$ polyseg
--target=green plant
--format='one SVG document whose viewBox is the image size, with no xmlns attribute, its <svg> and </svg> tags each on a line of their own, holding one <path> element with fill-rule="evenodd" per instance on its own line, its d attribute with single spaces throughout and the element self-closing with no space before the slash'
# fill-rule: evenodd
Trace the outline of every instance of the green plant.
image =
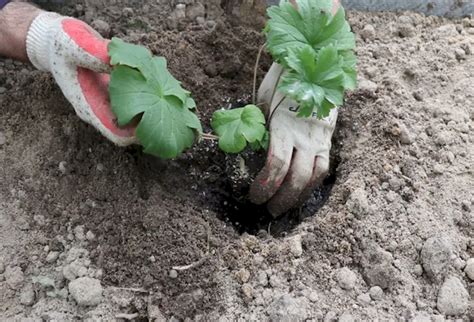
<svg viewBox="0 0 474 322">
<path fill-rule="evenodd" d="M 214 113 L 211 123 L 212 127 L 219 137 L 219 146 L 222 151 L 229 153 L 238 153 L 245 149 L 248 142 L 253 149 L 265 148 L 268 144 L 268 132 L 265 127 L 265 117 L 259 108 L 254 105 L 248 105 L 244 107 L 228 110 L 219 110 Z"/>
<path fill-rule="evenodd" d="M 162 57 L 154 57 L 149 50 L 143 47 L 126 43 L 114 37 L 109 45 L 109 53 L 113 67 L 109 88 L 112 109 L 121 127 L 135 121 L 139 121 L 136 131 L 137 138 L 144 147 L 144 152 L 164 158 L 176 158 L 186 149 L 191 147 L 198 137 L 202 138 L 219 139 L 219 148 L 228 153 L 239 153 L 249 145 L 254 149 L 267 148 L 269 139 L 269 134 L 265 127 L 265 117 L 259 108 L 254 105 L 228 110 L 219 110 L 214 113 L 211 124 L 217 135 L 203 134 L 200 122 L 195 113 L 196 105 L 189 92 L 182 88 L 180 82 L 174 78 L 168 70 L 166 59 Z M 273 6 L 268 9 L 269 20 L 264 31 L 267 37 L 267 48 L 275 61 L 284 67 L 285 71 L 277 89 L 300 104 L 297 116 L 304 117 L 315 115 L 320 118 L 328 116 L 331 109 L 342 104 L 345 90 L 356 88 L 356 60 L 353 50 L 355 46 L 355 39 L 345 18 L 345 12 L 341 7 L 334 16 L 331 12 L 332 0 L 298 0 L 298 10 L 287 0 L 282 0 L 279 6 Z"/>
<path fill-rule="evenodd" d="M 269 18 L 265 30 L 267 41 L 267 48 L 275 61 L 283 66 L 286 72 L 282 78 L 278 88 L 282 93 L 293 99 L 301 105 L 297 116 L 308 117 L 315 113 L 320 118 L 328 116 L 331 109 L 342 104 L 345 91 L 356 87 L 356 58 L 353 52 L 355 45 L 355 38 L 345 17 L 345 10 L 340 7 L 334 16 L 332 12 L 333 0 L 298 0 L 298 10 L 287 0 L 282 0 L 279 6 L 273 6 L 268 9 Z"/>
<path fill-rule="evenodd" d="M 135 118 L 140 118 L 136 131 L 136 136 L 144 148 L 144 152 L 164 158 L 175 158 L 186 149 L 192 146 L 197 136 L 203 131 L 199 120 L 195 113 L 196 105 L 189 92 L 182 88 L 180 82 L 175 79 L 167 69 L 166 59 L 162 57 L 153 57 L 150 51 L 143 47 L 126 43 L 119 39 L 113 38 L 109 45 L 109 54 L 111 58 L 111 63 L 114 67 L 111 76 L 109 88 L 112 110 L 117 117 L 120 127 L 128 124 Z"/>
</svg>

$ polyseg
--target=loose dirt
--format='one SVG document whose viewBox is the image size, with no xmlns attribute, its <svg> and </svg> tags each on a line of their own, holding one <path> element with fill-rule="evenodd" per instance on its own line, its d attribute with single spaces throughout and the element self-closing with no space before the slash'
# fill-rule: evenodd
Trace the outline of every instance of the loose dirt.
<svg viewBox="0 0 474 322">
<path fill-rule="evenodd" d="M 305 206 L 273 221 L 264 208 L 254 207 L 244 200 L 249 179 L 242 175 L 242 164 L 258 169 L 265 156 L 247 153 L 240 157 L 225 157 L 212 142 L 201 143 L 176 161 L 161 161 L 142 154 L 139 148 L 119 148 L 107 142 L 95 130 L 78 119 L 50 76 L 11 60 L 0 60 L 0 316 L 4 319 L 36 318 L 66 320 L 91 318 L 109 320 L 121 315 L 138 320 L 306 320 L 444 319 L 448 313 L 465 320 L 474 319 L 474 284 L 464 272 L 468 259 L 474 257 L 473 175 L 474 59 L 474 20 L 450 20 L 411 13 L 348 13 L 357 38 L 360 88 L 349 95 L 341 111 L 333 146 L 331 175 Z M 173 7 L 166 1 L 118 2 L 108 6 L 84 4 L 62 7 L 61 12 L 92 23 L 102 19 L 109 26 L 102 32 L 144 45 L 167 58 L 171 71 L 195 97 L 205 129 L 209 130 L 210 115 L 218 108 L 242 105 L 251 99 L 254 58 L 264 41 L 256 19 L 243 24 L 210 1 L 206 4 L 203 26 L 191 20 L 171 21 Z M 83 275 L 100 280 L 105 294 L 97 307 L 79 307 L 67 284 Z M 468 306 L 456 306 L 438 292 L 451 286 Z M 261 79 L 272 61 L 264 54 L 257 76 Z M 54 287 L 43 281 L 49 277 Z"/>
</svg>

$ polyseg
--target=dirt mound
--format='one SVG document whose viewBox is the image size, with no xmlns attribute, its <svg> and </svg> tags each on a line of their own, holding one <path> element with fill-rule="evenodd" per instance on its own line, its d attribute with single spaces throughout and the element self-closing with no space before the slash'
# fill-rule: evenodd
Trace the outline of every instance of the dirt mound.
<svg viewBox="0 0 474 322">
<path fill-rule="evenodd" d="M 365 14 L 354 12 L 349 17 L 358 38 L 360 88 L 346 98 L 334 140 L 332 176 L 304 207 L 275 222 L 261 209 L 245 202 L 245 186 L 237 180 L 243 159 L 223 156 L 212 143 L 201 143 L 178 160 L 168 163 L 143 155 L 138 148 L 121 149 L 109 143 L 77 118 L 49 76 L 8 60 L 0 60 L 0 313 L 4 318 L 39 317 L 46 319 L 96 318 L 111 319 L 125 313 L 127 318 L 147 319 L 169 318 L 203 320 L 234 319 L 255 320 L 357 319 L 364 320 L 399 318 L 439 318 L 451 314 L 473 320 L 474 308 L 452 303 L 444 294 L 453 291 L 461 304 L 473 297 L 472 281 L 463 273 L 468 259 L 474 256 L 472 197 L 474 66 L 471 50 L 474 41 L 473 20 L 454 21 L 412 14 Z M 237 23 L 234 17 L 220 16 L 224 10 L 208 2 L 202 19 L 171 22 L 173 6 L 152 0 L 107 6 L 81 4 L 62 8 L 63 14 L 74 15 L 92 24 L 97 18 L 106 22 L 108 35 L 147 45 L 155 53 L 167 57 L 171 71 L 197 99 L 199 114 L 207 130 L 211 113 L 222 106 L 243 104 L 250 99 L 255 56 L 264 39 L 257 28 Z M 79 300 L 68 284 L 83 275 L 100 280 L 105 291 L 100 306 L 90 308 L 75 305 Z M 257 168 L 264 155 L 243 154 L 244 163 Z M 258 73 L 260 80 L 272 62 L 265 54 Z"/>
</svg>

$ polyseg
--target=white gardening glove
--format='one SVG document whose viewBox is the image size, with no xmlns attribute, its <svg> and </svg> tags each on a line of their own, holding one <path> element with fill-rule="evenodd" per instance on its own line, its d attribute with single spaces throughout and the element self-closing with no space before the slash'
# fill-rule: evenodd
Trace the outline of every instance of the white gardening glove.
<svg viewBox="0 0 474 322">
<path fill-rule="evenodd" d="M 108 88 L 110 67 L 107 46 L 109 41 L 104 39 L 88 25 L 79 20 L 48 12 L 42 12 L 33 20 L 27 35 L 27 51 L 28 57 L 32 64 L 40 70 L 51 72 L 64 95 L 72 105 L 80 118 L 100 131 L 103 135 L 116 144 L 122 146 L 128 145 L 136 142 L 134 126 L 118 127 L 116 119 L 110 107 Z"/>
<path fill-rule="evenodd" d="M 270 143 L 266 165 L 257 177 L 251 187 L 250 194 L 251 201 L 257 204 L 268 202 L 268 209 L 273 216 L 277 217 L 293 207 L 300 205 L 309 197 L 314 188 L 321 184 L 328 172 L 329 166 L 329 154 L 331 147 L 331 140 L 336 124 L 338 112 L 335 107 L 327 118 L 320 120 L 315 116 L 308 118 L 297 117 L 298 105 L 295 101 L 286 97 L 276 89 L 283 74 L 283 68 L 275 62 L 261 84 L 258 94 L 258 103 L 264 105 L 270 124 Z"/>
</svg>

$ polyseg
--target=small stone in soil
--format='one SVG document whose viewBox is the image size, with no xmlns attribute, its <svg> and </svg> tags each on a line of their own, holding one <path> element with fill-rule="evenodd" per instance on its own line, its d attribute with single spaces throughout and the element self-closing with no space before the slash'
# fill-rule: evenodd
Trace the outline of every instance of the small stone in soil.
<svg viewBox="0 0 474 322">
<path fill-rule="evenodd" d="M 237 279 L 238 277 L 239 282 L 243 284 L 248 282 L 250 278 L 250 273 L 247 269 L 243 268 L 236 273 Z"/>
<path fill-rule="evenodd" d="M 339 317 L 338 322 L 354 322 L 355 320 L 353 316 L 349 313 L 345 312 L 347 313 L 344 313 Z"/>
<path fill-rule="evenodd" d="M 474 281 L 474 258 L 470 258 L 467 262 L 464 271 L 469 279 L 472 281 Z"/>
<path fill-rule="evenodd" d="M 426 240 L 421 251 L 421 260 L 425 271 L 429 277 L 433 278 L 437 278 L 441 276 L 447 268 L 448 265 L 451 259 L 451 255 L 453 254 L 453 245 L 447 239 L 443 237 L 436 236 L 430 238 Z"/>
<path fill-rule="evenodd" d="M 22 287 L 25 280 L 24 274 L 20 267 L 16 266 L 14 267 L 7 267 L 5 271 L 5 276 L 6 282 L 11 289 L 17 290 L 21 288 Z"/>
<path fill-rule="evenodd" d="M 46 258 L 46 262 L 48 263 L 52 263 L 56 261 L 58 258 L 60 254 L 61 253 L 56 251 L 52 251 L 50 252 L 49 252 Z"/>
<path fill-rule="evenodd" d="M 341 288 L 347 290 L 351 290 L 354 288 L 357 277 L 356 274 L 346 267 L 339 269 L 336 274 L 336 278 L 338 283 Z"/>
<path fill-rule="evenodd" d="M 31 306 L 34 304 L 35 300 L 35 294 L 33 288 L 31 284 L 27 284 L 22 290 L 20 294 L 20 303 L 23 305 L 27 306 Z"/>
<path fill-rule="evenodd" d="M 94 306 L 99 304 L 102 300 L 102 296 L 103 290 L 99 280 L 87 277 L 81 277 L 69 283 L 69 291 L 71 295 L 79 306 Z"/>
<path fill-rule="evenodd" d="M 446 315 L 460 315 L 464 313 L 467 309 L 469 305 L 469 294 L 460 280 L 456 277 L 449 277 L 442 285 L 438 294 L 437 305 L 438 310 L 442 313 Z"/>
<path fill-rule="evenodd" d="M 302 239 L 301 235 L 297 235 L 288 239 L 289 248 L 291 253 L 294 257 L 301 257 L 303 253 L 302 240 Z"/>
<path fill-rule="evenodd" d="M 389 288 L 398 278 L 397 270 L 393 266 L 393 258 L 391 254 L 383 249 L 374 242 L 370 242 L 365 248 L 362 263 L 364 277 L 370 286 L 379 286 L 383 289 Z"/>
<path fill-rule="evenodd" d="M 267 312 L 271 321 L 302 321 L 306 320 L 309 316 L 309 303 L 306 298 L 300 297 L 296 298 L 289 294 L 285 294 L 276 300 L 267 308 Z"/>
<path fill-rule="evenodd" d="M 378 300 L 382 299 L 384 293 L 383 292 L 382 288 L 378 286 L 372 286 L 369 291 L 370 297 L 374 300 Z"/>
<path fill-rule="evenodd" d="M 111 30 L 110 25 L 106 22 L 102 20 L 98 19 L 95 19 L 91 24 L 92 27 L 101 35 L 106 38 L 107 38 L 110 36 L 110 32 Z"/>
<path fill-rule="evenodd" d="M 59 171 L 63 174 L 66 174 L 67 170 L 66 165 L 67 167 L 67 162 L 63 161 L 61 161 L 58 166 Z"/>
<path fill-rule="evenodd" d="M 252 299 L 254 295 L 254 291 L 251 285 L 247 283 L 242 285 L 242 292 L 244 296 L 244 299 L 247 300 L 247 301 Z"/>
<path fill-rule="evenodd" d="M 170 269 L 169 276 L 171 279 L 176 279 L 178 276 L 178 272 L 176 270 L 172 269 L 171 271 Z"/>
<path fill-rule="evenodd" d="M 94 240 L 95 239 L 95 235 L 92 231 L 88 230 L 90 231 L 87 231 L 86 235 L 86 239 L 90 241 Z"/>
<path fill-rule="evenodd" d="M 357 297 L 358 302 L 364 305 L 370 304 L 371 300 L 371 298 L 369 294 L 367 293 L 363 293 L 358 296 Z"/>
<path fill-rule="evenodd" d="M 363 39 L 367 41 L 369 40 L 373 40 L 374 39 L 376 34 L 375 29 L 373 25 L 367 24 L 360 32 L 360 34 Z"/>
</svg>

